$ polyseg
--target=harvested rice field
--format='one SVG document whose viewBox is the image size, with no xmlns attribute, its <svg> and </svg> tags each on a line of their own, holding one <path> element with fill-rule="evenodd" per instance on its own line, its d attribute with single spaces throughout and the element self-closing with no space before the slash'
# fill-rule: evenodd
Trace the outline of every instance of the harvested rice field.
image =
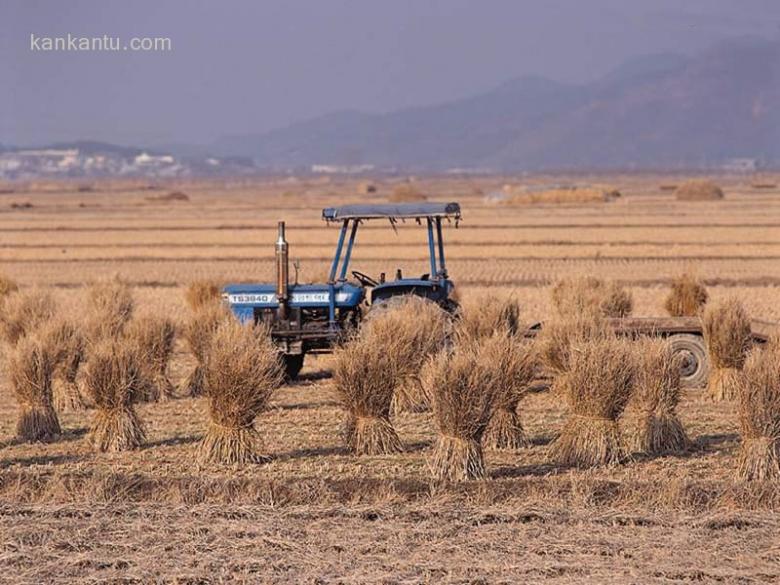
<svg viewBox="0 0 780 585">
<path fill-rule="evenodd" d="M 742 438 L 738 403 L 712 400 L 707 388 L 683 389 L 675 410 L 690 442 L 682 449 L 659 455 L 636 453 L 611 465 L 561 465 L 549 456 L 571 413 L 560 390 L 535 382 L 516 409 L 528 442 L 509 450 L 484 449 L 484 478 L 464 481 L 436 481 L 430 465 L 441 438 L 439 412 L 395 411 L 390 418 L 403 452 L 355 455 L 344 438 L 344 396 L 334 372 L 337 356 L 308 357 L 300 377 L 275 390 L 267 403 L 244 405 L 262 442 L 264 462 L 224 464 L 200 457 L 203 435 L 214 432 L 214 407 L 205 396 L 186 396 L 180 386 L 197 364 L 181 331 L 192 315 L 184 299 L 188 283 L 201 279 L 234 282 L 273 281 L 276 221 L 286 220 L 291 259 L 299 259 L 299 282 L 323 281 L 339 231 L 320 220 L 321 208 L 348 202 L 386 202 L 398 185 L 391 179 L 375 180 L 376 192 L 362 195 L 365 180 L 338 180 L 325 177 L 162 184 L 154 187 L 120 181 L 97 183 L 88 192 L 68 183 L 16 185 L 0 194 L 0 271 L 21 286 L 18 294 L 49 293 L 56 304 L 55 316 L 89 322 L 93 284 L 117 276 L 131 286 L 137 316 L 170 318 L 178 327 L 168 377 L 178 388 L 171 399 L 130 405 L 131 397 L 111 396 L 140 421 L 146 432 L 139 448 L 118 452 L 96 450 L 89 437 L 95 416 L 111 409 L 64 409 L 58 413 L 61 434 L 51 441 L 23 442 L 16 437 L 20 411 L 8 367 L 0 381 L 0 581 L 31 583 L 55 582 L 512 583 L 774 583 L 780 580 L 780 480 L 739 480 Z M 780 322 L 780 189 L 754 189 L 755 177 L 715 176 L 726 197 L 707 201 L 678 201 L 668 185 L 682 183 L 686 176 L 614 175 L 455 178 L 419 178 L 414 186 L 432 201 L 460 201 L 464 216 L 459 226 L 445 226 L 447 266 L 464 306 L 489 296 L 516 299 L 525 324 L 549 320 L 555 313 L 550 290 L 563 277 L 591 276 L 618 284 L 633 297 L 633 316 L 662 316 L 672 280 L 687 271 L 704 283 L 713 307 L 734 296 L 751 318 Z M 425 233 L 419 226 L 371 221 L 361 228 L 351 267 L 369 275 L 428 272 Z M 615 186 L 622 196 L 600 200 L 516 203 L 499 199 L 505 185 L 558 185 L 562 183 Z M 153 199 L 172 191 L 185 192 L 190 200 Z M 766 431 L 757 420 L 756 441 Z M 4 365 L 13 352 L 4 344 Z M 233 339 L 226 328 L 218 338 Z M 601 374 L 620 370 L 614 363 Z"/>
</svg>

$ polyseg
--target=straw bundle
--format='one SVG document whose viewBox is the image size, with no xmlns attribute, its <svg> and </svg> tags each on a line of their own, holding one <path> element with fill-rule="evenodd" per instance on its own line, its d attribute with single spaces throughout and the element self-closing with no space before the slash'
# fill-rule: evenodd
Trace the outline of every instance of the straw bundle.
<svg viewBox="0 0 780 585">
<path fill-rule="evenodd" d="M 558 318 L 545 323 L 538 337 L 538 350 L 541 362 L 556 378 L 566 373 L 569 369 L 573 345 L 584 341 L 606 339 L 614 337 L 614 332 L 602 316 L 598 312 L 591 311 L 577 314 L 568 319 Z"/>
<path fill-rule="evenodd" d="M 523 333 L 525 329 L 521 319 L 521 310 L 519 302 L 514 296 L 504 297 L 489 295 L 469 302 L 461 306 L 456 313 L 457 322 L 456 327 L 457 334 L 475 338 L 485 338 L 500 330 L 507 330 L 511 336 Z"/>
<path fill-rule="evenodd" d="M 701 281 L 688 273 L 684 273 L 672 281 L 671 290 L 665 301 L 664 305 L 670 316 L 678 317 L 693 316 L 697 316 L 708 300 L 708 296 L 707 289 Z"/>
<path fill-rule="evenodd" d="M 750 320 L 744 308 L 737 300 L 732 298 L 709 308 L 703 315 L 703 331 L 712 365 L 708 387 L 712 398 L 717 401 L 735 399 L 738 393 L 739 383 L 739 373 L 743 366 L 752 343 L 751 326 Z"/>
<path fill-rule="evenodd" d="M 176 331 L 175 326 L 171 320 L 163 317 L 149 316 L 132 320 L 126 330 L 126 336 L 128 340 L 138 353 L 145 379 L 144 390 L 139 398 L 143 401 L 155 401 L 171 398 L 174 394 L 174 387 L 168 376 L 168 367 L 173 350 Z"/>
<path fill-rule="evenodd" d="M 10 381 L 20 408 L 16 429 L 17 438 L 29 442 L 49 440 L 58 435 L 61 431 L 57 415 L 52 402 L 52 377 L 54 369 L 54 360 L 44 344 L 38 337 L 23 337 L 18 343 L 10 357 L 8 365 Z"/>
<path fill-rule="evenodd" d="M 635 350 L 637 363 L 636 386 L 625 416 L 629 447 L 635 451 L 651 454 L 678 452 L 687 448 L 689 441 L 676 410 L 681 394 L 680 357 L 676 356 L 670 345 L 664 340 L 645 338 L 635 343 Z"/>
<path fill-rule="evenodd" d="M 504 374 L 501 370 L 513 342 L 509 336 L 500 333 L 486 340 L 460 339 L 454 347 L 443 351 L 427 363 L 422 376 L 423 383 L 433 402 L 433 412 L 439 433 L 429 464 L 434 478 L 438 480 L 458 481 L 483 478 L 486 474 L 481 441 L 494 410 L 497 399 L 504 382 Z"/>
<path fill-rule="evenodd" d="M 212 338 L 220 325 L 231 318 L 226 308 L 220 304 L 215 303 L 205 305 L 193 312 L 192 316 L 185 324 L 182 334 L 191 352 L 196 360 L 196 366 L 181 384 L 181 393 L 192 396 L 198 396 L 204 393 L 204 367 L 211 345 Z"/>
<path fill-rule="evenodd" d="M 516 340 L 507 335 L 507 340 L 499 345 L 497 353 L 498 362 L 496 366 L 502 377 L 502 382 L 497 392 L 494 411 L 483 436 L 482 443 L 485 447 L 493 449 L 516 449 L 528 446 L 530 442 L 521 423 L 517 410 L 520 402 L 527 392 L 529 387 L 535 376 L 537 368 L 537 356 L 531 343 Z"/>
<path fill-rule="evenodd" d="M 12 279 L 8 277 L 4 274 L 0 274 L 0 298 L 3 298 L 19 290 L 19 285 Z"/>
<path fill-rule="evenodd" d="M 629 342 L 614 338 L 579 343 L 573 348 L 568 371 L 563 380 L 563 387 L 570 412 L 569 416 L 560 434 L 550 447 L 550 456 L 563 465 L 590 466 L 618 463 L 624 456 L 617 420 L 625 408 L 630 396 L 635 375 Z"/>
<path fill-rule="evenodd" d="M 185 292 L 185 299 L 189 307 L 194 311 L 198 310 L 206 305 L 219 302 L 221 298 L 221 287 L 220 283 L 214 280 L 196 280 L 189 284 Z"/>
<path fill-rule="evenodd" d="M 77 375 L 81 364 L 85 356 L 86 343 L 83 333 L 73 322 L 63 319 L 57 319 L 43 328 L 40 335 L 54 360 L 53 389 L 53 400 L 55 408 L 61 412 L 72 410 L 82 410 L 85 406 L 77 384 Z"/>
<path fill-rule="evenodd" d="M 399 380 L 398 375 L 399 369 L 397 357 L 379 339 L 390 340 L 380 333 L 390 332 L 389 328 L 376 328 L 372 335 L 354 336 L 335 351 L 334 381 L 336 390 L 347 412 L 342 434 L 348 447 L 358 455 L 376 455 L 403 451 L 401 442 L 390 421 L 391 408 L 395 387 Z"/>
<path fill-rule="evenodd" d="M 116 338 L 123 333 L 125 327 L 131 318 L 134 308 L 134 302 L 131 289 L 128 284 L 118 278 L 96 281 L 89 288 L 87 293 L 88 309 L 86 324 L 87 337 L 92 344 L 107 338 Z"/>
<path fill-rule="evenodd" d="M 93 448 L 101 452 L 130 450 L 139 447 L 145 439 L 144 427 L 133 406 L 143 388 L 143 376 L 136 349 L 125 341 L 107 338 L 97 342 L 92 348 L 84 370 L 84 388 L 95 405 L 95 411 L 88 439 Z"/>
<path fill-rule="evenodd" d="M 199 447 L 199 458 L 203 463 L 242 464 L 261 462 L 269 459 L 263 452 L 261 436 L 254 426 L 255 418 L 265 409 L 274 390 L 282 383 L 284 374 L 278 354 L 266 328 L 243 325 L 235 320 L 223 320 L 212 334 L 212 342 L 204 366 L 203 374 L 210 418 L 206 433 Z"/>
<path fill-rule="evenodd" d="M 740 384 L 739 401 L 739 408 L 742 442 L 738 463 L 738 478 L 745 480 L 780 480 L 780 347 L 769 347 L 761 351 L 754 351 L 746 362 Z"/>
<path fill-rule="evenodd" d="M 615 282 L 606 282 L 594 277 L 579 277 L 565 279 L 558 282 L 553 286 L 551 293 L 553 304 L 559 316 L 566 317 L 572 317 L 584 312 L 596 311 L 605 317 L 617 318 L 629 316 L 633 309 L 633 300 L 631 294 Z"/>
<path fill-rule="evenodd" d="M 54 316 L 56 307 L 54 300 L 48 293 L 35 289 L 25 293 L 19 292 L 4 298 L 0 307 L 0 335 L 5 342 L 11 345 L 15 344 L 25 335 L 31 333 Z"/>
<path fill-rule="evenodd" d="M 401 299 L 396 304 L 365 322 L 359 334 L 369 343 L 377 344 L 393 357 L 396 381 L 392 388 L 393 392 L 392 410 L 396 412 L 406 411 L 419 412 L 429 410 L 429 402 L 420 385 L 419 374 L 426 359 L 441 349 L 448 339 L 450 328 L 450 316 L 436 304 L 420 297 L 410 295 Z"/>
</svg>

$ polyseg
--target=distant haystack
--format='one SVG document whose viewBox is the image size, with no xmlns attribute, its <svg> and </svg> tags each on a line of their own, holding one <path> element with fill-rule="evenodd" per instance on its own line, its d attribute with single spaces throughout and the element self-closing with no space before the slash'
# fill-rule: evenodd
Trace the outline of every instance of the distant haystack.
<svg viewBox="0 0 780 585">
<path fill-rule="evenodd" d="M 357 192 L 362 195 L 376 193 L 377 189 L 376 185 L 372 183 L 366 182 L 360 182 L 357 187 Z"/>
<path fill-rule="evenodd" d="M 186 193 L 179 191 L 174 191 L 166 194 L 153 196 L 147 196 L 145 200 L 152 202 L 183 202 L 190 201 L 190 197 Z"/>
<path fill-rule="evenodd" d="M 619 190 L 612 187 L 604 186 L 562 186 L 545 189 L 538 189 L 526 188 L 510 185 L 504 185 L 499 202 L 504 205 L 554 204 L 604 203 L 614 201 L 622 196 Z"/>
<path fill-rule="evenodd" d="M 685 182 L 678 187 L 675 192 L 675 196 L 678 201 L 704 201 L 719 200 L 724 198 L 724 193 L 720 187 L 712 181 L 705 179 L 693 179 Z"/>
<path fill-rule="evenodd" d="M 389 202 L 414 202 L 425 201 L 427 198 L 418 187 L 411 183 L 403 183 L 396 186 L 388 197 Z"/>
</svg>

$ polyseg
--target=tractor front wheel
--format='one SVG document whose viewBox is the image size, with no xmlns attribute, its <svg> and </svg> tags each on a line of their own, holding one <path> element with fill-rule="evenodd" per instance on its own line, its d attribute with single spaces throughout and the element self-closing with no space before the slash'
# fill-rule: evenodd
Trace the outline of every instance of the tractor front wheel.
<svg viewBox="0 0 780 585">
<path fill-rule="evenodd" d="M 294 381 L 298 376 L 304 364 L 304 354 L 284 354 L 282 357 L 282 361 L 284 368 L 286 381 Z"/>
</svg>

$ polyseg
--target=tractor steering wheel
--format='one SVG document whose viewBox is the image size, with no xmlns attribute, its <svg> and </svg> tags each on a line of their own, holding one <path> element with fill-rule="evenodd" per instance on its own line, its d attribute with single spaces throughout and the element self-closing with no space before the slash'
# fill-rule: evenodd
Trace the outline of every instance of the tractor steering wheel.
<svg viewBox="0 0 780 585">
<path fill-rule="evenodd" d="M 361 285 L 374 287 L 378 285 L 378 281 L 363 273 L 355 270 L 351 271 L 351 272 L 354 277 L 359 281 Z"/>
</svg>

